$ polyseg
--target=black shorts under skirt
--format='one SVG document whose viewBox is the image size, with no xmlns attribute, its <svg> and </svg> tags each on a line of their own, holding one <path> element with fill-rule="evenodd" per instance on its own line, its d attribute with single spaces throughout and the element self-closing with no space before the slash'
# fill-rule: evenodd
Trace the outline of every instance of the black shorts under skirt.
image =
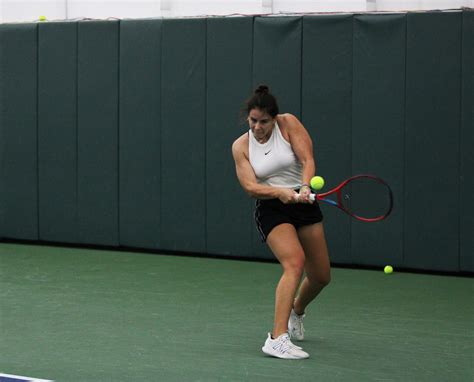
<svg viewBox="0 0 474 382">
<path fill-rule="evenodd" d="M 317 202 L 310 204 L 294 203 L 296 204 L 284 204 L 278 199 L 272 199 L 262 200 L 258 199 L 256 202 L 255 213 L 255 219 L 258 231 L 259 231 L 262 241 L 265 242 L 272 229 L 278 225 L 286 223 L 292 224 L 297 229 L 303 226 L 318 223 L 323 220 L 323 215 Z"/>
</svg>

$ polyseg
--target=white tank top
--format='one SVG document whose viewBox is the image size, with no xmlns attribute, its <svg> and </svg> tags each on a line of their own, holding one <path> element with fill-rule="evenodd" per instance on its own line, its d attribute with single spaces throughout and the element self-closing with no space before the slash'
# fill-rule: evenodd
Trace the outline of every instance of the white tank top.
<svg viewBox="0 0 474 382">
<path fill-rule="evenodd" d="M 256 140 L 250 129 L 249 132 L 249 160 L 259 183 L 275 187 L 290 188 L 296 189 L 301 187 L 302 165 L 297 158 L 291 147 L 290 143 L 283 137 L 277 123 L 276 124 L 268 141 L 262 144 Z"/>
</svg>

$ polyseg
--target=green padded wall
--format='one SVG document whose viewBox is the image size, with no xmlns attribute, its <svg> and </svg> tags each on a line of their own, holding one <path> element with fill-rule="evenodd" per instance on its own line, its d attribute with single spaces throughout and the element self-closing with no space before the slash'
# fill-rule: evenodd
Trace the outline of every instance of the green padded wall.
<svg viewBox="0 0 474 382">
<path fill-rule="evenodd" d="M 415 268 L 452 271 L 458 271 L 459 264 L 459 159 L 461 52 L 461 12 L 449 13 L 414 13 L 407 16 L 406 102 L 405 143 L 405 184 L 404 195 L 405 205 L 404 226 L 405 232 L 404 265 Z"/>
<path fill-rule="evenodd" d="M 160 248 L 161 200 L 161 115 L 160 111 L 161 99 L 161 42 L 162 20 L 125 20 L 120 23 L 120 84 L 119 157 L 120 168 L 119 181 L 120 245 L 147 248 Z"/>
<path fill-rule="evenodd" d="M 37 26 L 29 24 L 20 25 L 10 24 L 0 25 L 0 182 L 0 237 L 11 237 L 19 239 L 38 240 L 38 190 L 37 165 Z"/>
<path fill-rule="evenodd" d="M 206 126 L 206 223 L 207 253 L 250 257 L 254 256 L 251 247 L 252 234 L 256 229 L 252 218 L 254 202 L 241 188 L 235 176 L 235 168 L 232 158 L 231 146 L 233 141 L 249 129 L 240 113 L 245 99 L 252 91 L 252 18 L 210 18 L 207 22 L 207 53 Z"/>
<path fill-rule="evenodd" d="M 206 197 L 205 193 L 207 180 L 205 171 L 206 161 L 206 118 L 205 114 L 206 106 L 206 19 L 172 19 L 163 21 L 162 64 L 161 69 L 162 83 L 161 122 L 162 126 L 161 157 L 161 241 L 163 249 L 196 252 L 205 252 L 206 246 Z"/>
<path fill-rule="evenodd" d="M 460 174 L 460 270 L 474 272 L 474 199 L 473 195 L 474 185 L 474 113 L 474 11 L 464 11 L 462 22 L 462 102 L 460 144 L 461 153 Z"/>
<path fill-rule="evenodd" d="M 38 171 L 39 197 L 39 239 L 47 241 L 54 241 L 75 243 L 78 239 L 77 212 L 77 23 L 61 23 L 43 23 L 38 26 L 39 39 L 38 70 Z"/>
<path fill-rule="evenodd" d="M 391 186 L 396 197 L 394 211 L 388 220 L 375 224 L 367 224 L 352 220 L 352 244 L 353 260 L 358 263 L 373 265 L 391 264 L 397 266 L 403 264 L 403 200 L 400 196 L 403 192 L 404 119 L 405 99 L 405 65 L 406 15 L 359 15 L 354 17 L 354 29 L 352 115 L 352 174 L 374 173 L 386 180 Z"/>
<path fill-rule="evenodd" d="M 391 184 L 395 194 L 395 210 L 388 220 L 378 224 L 361 224 L 331 207 L 322 205 L 331 259 L 336 264 L 394 265 L 398 267 L 447 271 L 473 271 L 474 241 L 473 156 L 474 19 L 471 10 L 448 12 L 414 12 L 406 14 L 326 15 L 303 16 L 59 22 L 51 23 L 0 25 L 0 237 L 86 244 L 120 246 L 257 258 L 274 258 L 266 246 L 261 243 L 253 221 L 253 200 L 245 194 L 236 180 L 230 144 L 249 128 L 238 112 L 256 84 L 267 82 L 279 99 L 282 112 L 290 112 L 300 117 L 312 136 L 318 173 L 326 178 L 326 191 L 354 173 L 367 172 L 379 174 Z"/>
<path fill-rule="evenodd" d="M 345 178 L 351 175 L 351 161 L 352 67 L 352 41 L 353 19 L 352 15 L 333 15 L 329 16 L 304 16 L 303 21 L 303 59 L 302 82 L 302 121 L 312 136 L 317 169 L 317 173 L 326 179 L 326 189 L 332 188 Z M 331 261 L 338 263 L 352 263 L 350 235 L 350 218 L 331 207 L 321 205 L 325 218 L 324 222 Z"/>
<path fill-rule="evenodd" d="M 80 243 L 107 245 L 118 245 L 118 85 L 119 23 L 115 21 L 85 21 L 78 24 L 78 201 L 79 236 Z"/>
</svg>

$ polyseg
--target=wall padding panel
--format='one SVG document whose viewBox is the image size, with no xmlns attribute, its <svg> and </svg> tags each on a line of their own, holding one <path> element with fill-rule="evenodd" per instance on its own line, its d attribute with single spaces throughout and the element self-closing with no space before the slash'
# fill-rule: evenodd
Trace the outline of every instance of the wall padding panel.
<svg viewBox="0 0 474 382">
<path fill-rule="evenodd" d="M 77 210 L 77 23 L 39 23 L 39 45 L 38 132 L 39 227 L 40 240 L 50 241 L 69 242 L 75 243 L 78 239 Z"/>
<path fill-rule="evenodd" d="M 368 224 L 352 220 L 352 254 L 354 262 L 361 264 L 378 265 L 391 264 L 397 266 L 401 265 L 403 260 L 403 199 L 399 196 L 403 195 L 404 116 L 405 100 L 405 65 L 406 15 L 360 15 L 354 17 L 353 95 L 352 134 L 352 174 L 372 173 L 381 177 L 389 183 L 396 197 L 394 210 L 389 219 L 379 223 Z"/>
<path fill-rule="evenodd" d="M 30 24 L 17 25 L 13 24 L 0 25 L 0 178 L 0 237 L 10 237 L 18 239 L 38 240 L 38 188 L 37 165 L 37 36 L 37 26 Z"/>
<path fill-rule="evenodd" d="M 408 267 L 437 270 L 454 271 L 459 270 L 459 157 L 461 73 L 461 12 L 452 13 L 410 13 L 407 17 L 406 107 L 405 140 L 405 211 L 404 220 L 405 236 L 404 265 Z"/>
<path fill-rule="evenodd" d="M 312 136 L 317 173 L 325 178 L 327 190 L 331 188 L 347 177 L 351 175 L 351 126 L 352 104 L 352 69 L 353 19 L 352 15 L 338 15 L 334 16 L 304 16 L 303 21 L 303 60 L 302 83 L 302 121 Z M 351 255 L 350 230 L 350 218 L 344 214 L 329 207 L 321 205 L 324 216 L 324 222 L 329 249 L 331 261 L 339 263 L 352 263 Z"/>
<path fill-rule="evenodd" d="M 79 238 L 81 243 L 106 245 L 118 245 L 118 68 L 119 46 L 119 23 L 107 21 L 86 21 L 78 23 L 78 198 Z"/>
<path fill-rule="evenodd" d="M 162 20 L 122 20 L 120 30 L 120 119 L 119 152 L 120 174 L 119 178 L 120 240 L 120 245 L 146 248 L 159 248 L 161 241 L 160 233 L 161 219 L 161 103 L 161 44 Z"/>
<path fill-rule="evenodd" d="M 163 21 L 162 64 L 161 70 L 162 82 L 162 122 L 161 173 L 162 177 L 161 188 L 161 241 L 163 249 L 198 252 L 205 252 L 206 246 L 206 181 L 206 120 L 205 112 L 206 108 L 206 19 L 171 19 Z"/>
<path fill-rule="evenodd" d="M 474 199 L 473 195 L 474 185 L 474 81 L 474 11 L 464 11 L 462 25 L 462 102 L 460 146 L 461 150 L 460 193 L 460 262 L 460 270 L 474 272 Z"/>
<path fill-rule="evenodd" d="M 253 18 L 209 18 L 207 22 L 207 54 L 206 157 L 206 198 L 207 202 L 206 225 L 207 249 L 208 253 L 250 257 L 254 255 L 251 249 L 252 232 L 256 231 L 253 219 L 253 210 L 254 202 L 241 188 L 235 174 L 235 167 L 231 150 L 232 142 L 249 129 L 248 125 L 240 113 L 245 99 L 252 91 L 252 40 Z"/>
</svg>

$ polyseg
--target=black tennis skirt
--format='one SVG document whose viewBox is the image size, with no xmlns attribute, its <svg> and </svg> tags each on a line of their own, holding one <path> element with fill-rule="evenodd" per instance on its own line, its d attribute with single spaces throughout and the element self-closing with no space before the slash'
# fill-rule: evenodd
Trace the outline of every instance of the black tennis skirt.
<svg viewBox="0 0 474 382">
<path fill-rule="evenodd" d="M 319 206 L 316 201 L 312 204 L 305 204 L 301 203 L 287 204 L 282 203 L 279 199 L 272 199 L 262 200 L 258 199 L 256 202 L 255 211 L 255 219 L 257 227 L 263 242 L 266 242 L 267 237 L 271 230 L 278 225 L 286 223 L 292 224 L 297 229 L 303 226 L 318 223 L 323 220 L 323 216 Z"/>
</svg>

